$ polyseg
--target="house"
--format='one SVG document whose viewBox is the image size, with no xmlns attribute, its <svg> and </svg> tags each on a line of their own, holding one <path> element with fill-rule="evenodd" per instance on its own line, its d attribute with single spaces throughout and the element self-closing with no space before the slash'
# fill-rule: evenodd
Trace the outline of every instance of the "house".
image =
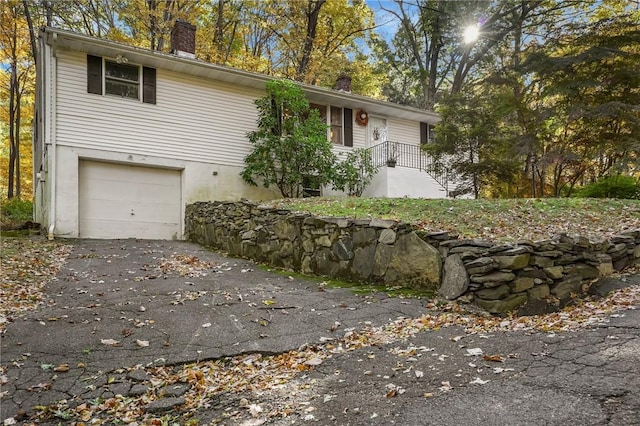
<svg viewBox="0 0 640 426">
<path fill-rule="evenodd" d="M 196 201 L 249 199 L 260 200 L 280 197 L 276 189 L 248 186 L 239 176 L 251 147 L 246 134 L 256 128 L 257 112 L 253 101 L 265 94 L 264 86 L 270 77 L 195 60 L 195 26 L 179 21 L 172 33 L 172 54 L 166 54 L 53 28 L 42 29 L 39 39 L 34 144 L 35 219 L 47 228 L 48 237 L 182 239 L 185 205 Z M 358 147 L 371 148 L 373 155 L 383 166 L 365 195 L 387 197 L 446 197 L 446 190 L 426 171 L 428 158 L 420 152 L 419 145 L 428 141 L 430 129 L 439 117 L 434 113 L 364 97 L 342 90 L 302 85 L 311 103 L 326 112 L 328 134 L 339 157 Z M 386 167 L 387 157 L 396 159 L 395 167 Z"/>
</svg>

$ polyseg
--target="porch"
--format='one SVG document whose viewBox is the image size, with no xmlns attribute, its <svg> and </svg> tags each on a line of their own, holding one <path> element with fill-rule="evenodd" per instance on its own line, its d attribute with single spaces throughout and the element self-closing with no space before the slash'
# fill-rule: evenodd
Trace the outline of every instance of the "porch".
<svg viewBox="0 0 640 426">
<path fill-rule="evenodd" d="M 370 197 L 387 197 L 394 198 L 398 197 L 419 198 L 447 198 L 453 186 L 447 169 L 439 166 L 432 157 L 423 151 L 420 146 L 392 141 L 386 141 L 368 149 L 371 155 L 374 164 L 380 169 L 363 195 Z"/>
</svg>

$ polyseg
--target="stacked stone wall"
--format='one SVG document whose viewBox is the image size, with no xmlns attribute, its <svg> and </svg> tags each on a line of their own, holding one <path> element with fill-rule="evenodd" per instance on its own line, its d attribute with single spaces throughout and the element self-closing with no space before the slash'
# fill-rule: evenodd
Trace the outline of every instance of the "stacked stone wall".
<svg viewBox="0 0 640 426">
<path fill-rule="evenodd" d="M 332 277 L 344 280 L 406 286 L 437 291 L 440 283 L 442 264 L 439 251 L 419 237 L 411 226 L 396 221 L 375 219 L 357 220 L 315 216 L 308 214 L 300 214 L 243 201 L 239 202 L 229 202 L 195 203 L 186 207 L 186 232 L 189 240 L 221 249 L 231 254 L 245 257 L 279 267 L 288 268 L 305 273 Z"/>
<path fill-rule="evenodd" d="M 189 240 L 220 249 L 231 254 L 302 272 L 357 282 L 407 286 L 439 292 L 445 298 L 475 304 L 493 313 L 516 311 L 523 315 L 555 310 L 585 293 L 594 280 L 637 263 L 640 258 L 640 230 L 625 231 L 609 240 L 594 240 L 579 236 L 560 235 L 545 241 L 519 241 L 514 244 L 502 244 L 480 239 L 461 239 L 446 232 L 428 233 L 401 222 L 391 220 L 320 217 L 241 201 L 188 204 L 186 211 L 186 232 Z"/>
</svg>

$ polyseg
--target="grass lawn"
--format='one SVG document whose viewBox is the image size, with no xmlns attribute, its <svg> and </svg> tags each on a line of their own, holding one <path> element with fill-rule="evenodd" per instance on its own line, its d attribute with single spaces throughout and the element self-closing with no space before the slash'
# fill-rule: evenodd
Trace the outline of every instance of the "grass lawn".
<svg viewBox="0 0 640 426">
<path fill-rule="evenodd" d="M 268 203 L 281 208 L 287 208 L 294 211 L 309 212 L 317 215 L 354 218 L 386 218 L 409 222 L 431 232 L 447 231 L 465 238 L 482 238 L 498 241 L 515 241 L 521 239 L 537 240 L 550 238 L 559 233 L 579 234 L 590 237 L 608 237 L 627 229 L 640 229 L 640 201 L 636 200 L 569 198 L 465 200 L 430 199 L 346 198 L 310 198 L 279 200 Z"/>
</svg>

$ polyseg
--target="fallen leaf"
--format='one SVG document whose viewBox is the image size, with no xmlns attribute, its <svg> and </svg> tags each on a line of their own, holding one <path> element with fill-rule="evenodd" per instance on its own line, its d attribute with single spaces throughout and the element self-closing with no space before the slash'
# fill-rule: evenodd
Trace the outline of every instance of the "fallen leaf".
<svg viewBox="0 0 640 426">
<path fill-rule="evenodd" d="M 104 345 L 112 346 L 116 346 L 120 344 L 120 342 L 113 339 L 101 339 L 101 343 Z"/>
<path fill-rule="evenodd" d="M 471 349 L 466 349 L 467 353 L 465 356 L 478 356 L 483 355 L 483 352 L 481 348 L 469 348 Z"/>
<path fill-rule="evenodd" d="M 263 410 L 261 406 L 257 404 L 251 404 L 247 407 L 250 413 L 253 417 L 257 417 L 259 414 L 263 412 Z"/>
<path fill-rule="evenodd" d="M 325 403 L 329 402 L 337 397 L 337 395 L 335 395 L 325 394 L 323 398 L 323 403 Z"/>
<path fill-rule="evenodd" d="M 470 384 L 476 384 L 483 385 L 489 382 L 489 380 L 483 380 L 478 377 L 477 377 L 472 381 L 471 380 Z"/>
<path fill-rule="evenodd" d="M 30 393 L 31 392 L 42 390 L 47 390 L 51 387 L 51 383 L 39 383 L 38 385 L 32 386 L 27 389 Z"/>
<path fill-rule="evenodd" d="M 323 361 L 322 358 L 318 357 L 314 357 L 304 362 L 305 365 L 312 366 L 317 366 L 321 364 L 322 364 Z"/>
<path fill-rule="evenodd" d="M 442 386 L 438 389 L 444 392 L 450 391 L 452 388 L 452 387 L 449 381 L 445 381 L 441 382 L 441 384 Z"/>
<path fill-rule="evenodd" d="M 141 340 L 136 340 L 136 344 L 140 347 L 148 347 L 149 345 L 149 341 Z"/>
<path fill-rule="evenodd" d="M 270 306 L 276 304 L 276 301 L 272 300 L 262 300 L 262 303 L 267 306 Z"/>
<path fill-rule="evenodd" d="M 504 362 L 505 360 L 505 358 L 499 355 L 484 355 L 483 358 L 485 361 L 498 362 Z"/>
<path fill-rule="evenodd" d="M 67 372 L 69 371 L 69 367 L 68 364 L 65 363 L 58 366 L 53 369 L 54 372 Z"/>
</svg>

